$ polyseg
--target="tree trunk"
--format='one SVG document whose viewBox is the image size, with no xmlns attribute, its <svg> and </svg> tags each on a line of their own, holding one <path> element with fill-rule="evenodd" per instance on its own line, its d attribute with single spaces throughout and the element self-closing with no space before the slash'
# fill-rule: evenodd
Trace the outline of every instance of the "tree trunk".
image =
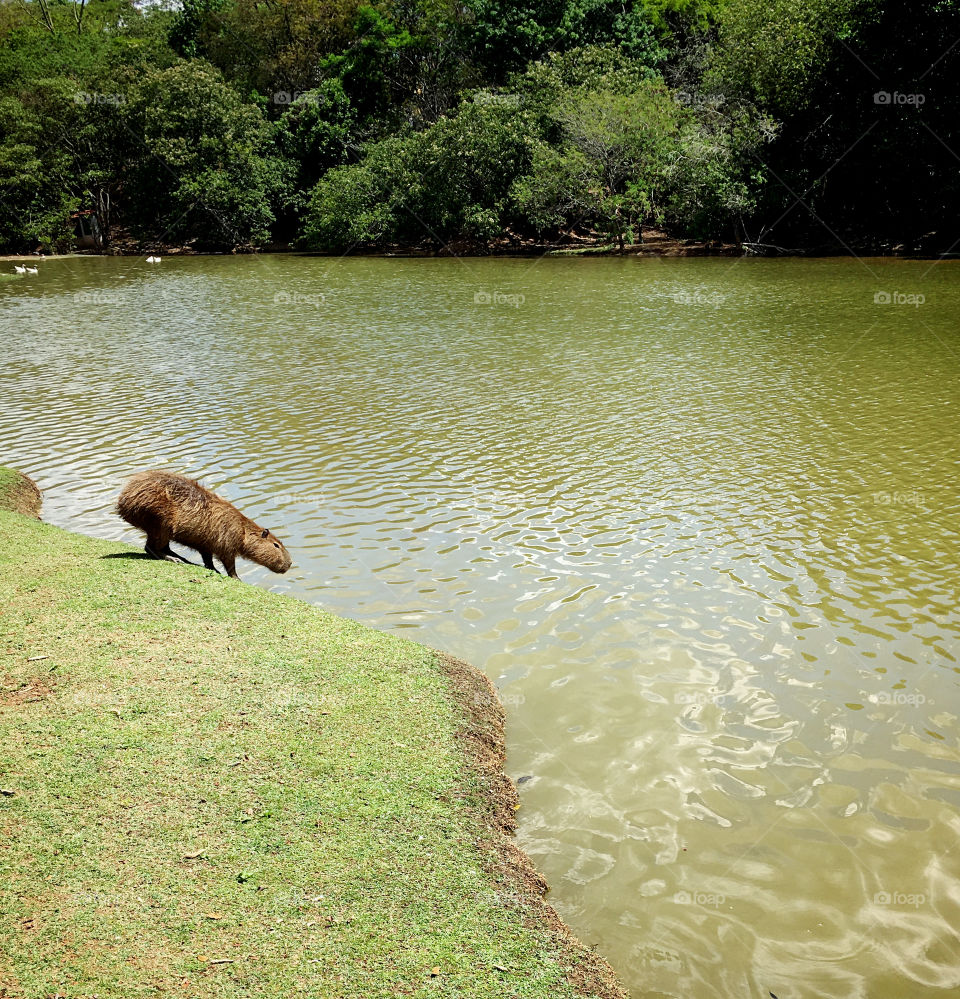
<svg viewBox="0 0 960 999">
<path fill-rule="evenodd" d="M 111 201 L 109 191 L 105 188 L 100 188 L 93 194 L 94 208 L 94 214 L 97 224 L 97 231 L 95 235 L 97 249 L 104 250 L 109 244 L 110 221 L 111 211 Z"/>
</svg>

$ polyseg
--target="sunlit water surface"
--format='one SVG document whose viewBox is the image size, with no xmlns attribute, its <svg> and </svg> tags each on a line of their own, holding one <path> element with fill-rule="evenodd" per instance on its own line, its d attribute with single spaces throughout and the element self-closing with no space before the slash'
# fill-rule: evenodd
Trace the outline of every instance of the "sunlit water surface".
<svg viewBox="0 0 960 999">
<path fill-rule="evenodd" d="M 579 935 L 609 959 L 635 997 L 929 997 L 960 991 L 960 769 L 958 765 L 958 455 L 960 451 L 960 264 L 865 260 L 414 260 L 272 257 L 165 259 L 158 268 L 132 258 L 42 261 L 39 275 L 0 284 L 5 353 L 0 376 L 0 458 L 34 475 L 44 490 L 46 520 L 103 537 L 138 540 L 110 511 L 124 476 L 153 465 L 195 474 L 288 540 L 296 567 L 282 578 L 242 563 L 244 578 L 467 658 L 493 677 L 507 707 L 510 774 L 521 781 L 520 842 L 552 884 L 552 902 Z M 897 304 L 898 295 L 923 295 L 922 305 Z"/>
</svg>

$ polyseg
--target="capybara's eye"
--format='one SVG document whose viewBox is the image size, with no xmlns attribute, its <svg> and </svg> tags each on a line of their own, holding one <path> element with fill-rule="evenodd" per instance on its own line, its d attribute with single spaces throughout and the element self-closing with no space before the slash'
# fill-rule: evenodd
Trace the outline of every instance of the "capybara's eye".
<svg viewBox="0 0 960 999">
<path fill-rule="evenodd" d="M 279 544 L 275 542 L 274 545 L 275 548 L 279 549 Z"/>
</svg>

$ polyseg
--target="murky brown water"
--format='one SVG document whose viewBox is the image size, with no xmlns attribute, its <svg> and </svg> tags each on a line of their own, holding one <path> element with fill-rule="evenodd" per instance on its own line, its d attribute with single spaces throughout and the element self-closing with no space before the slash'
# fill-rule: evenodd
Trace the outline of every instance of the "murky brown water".
<svg viewBox="0 0 960 999">
<path fill-rule="evenodd" d="M 521 843 L 553 885 L 552 901 L 579 934 L 608 957 L 636 997 L 929 997 L 960 991 L 960 767 L 958 763 L 960 352 L 960 265 L 881 261 L 579 260 L 413 260 L 276 258 L 168 258 L 158 268 L 130 258 L 45 261 L 38 277 L 0 284 L 5 353 L 0 376 L 0 459 L 34 474 L 46 492 L 46 519 L 100 536 L 136 540 L 109 511 L 124 475 L 158 464 L 199 476 L 288 539 L 296 568 L 282 579 L 242 564 L 244 577 L 457 654 L 488 670 L 508 707 L 511 775 L 522 780 Z"/>
</svg>

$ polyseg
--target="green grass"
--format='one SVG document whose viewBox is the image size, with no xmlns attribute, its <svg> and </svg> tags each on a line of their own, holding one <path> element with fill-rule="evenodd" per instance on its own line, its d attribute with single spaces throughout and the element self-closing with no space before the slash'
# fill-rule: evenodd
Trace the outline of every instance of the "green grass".
<svg viewBox="0 0 960 999">
<path fill-rule="evenodd" d="M 164 996 L 271 997 L 569 997 L 594 994 L 572 980 L 591 976 L 597 960 L 553 931 L 498 857 L 489 781 L 471 764 L 456 733 L 467 723 L 438 653 L 199 568 L 147 560 L 124 545 L 85 538 L 9 512 L 0 512 L 0 988 L 3 999 Z"/>
<path fill-rule="evenodd" d="M 21 480 L 21 474 L 10 468 L 0 465 L 0 508 L 4 508 L 8 505 L 7 500 Z"/>
</svg>

